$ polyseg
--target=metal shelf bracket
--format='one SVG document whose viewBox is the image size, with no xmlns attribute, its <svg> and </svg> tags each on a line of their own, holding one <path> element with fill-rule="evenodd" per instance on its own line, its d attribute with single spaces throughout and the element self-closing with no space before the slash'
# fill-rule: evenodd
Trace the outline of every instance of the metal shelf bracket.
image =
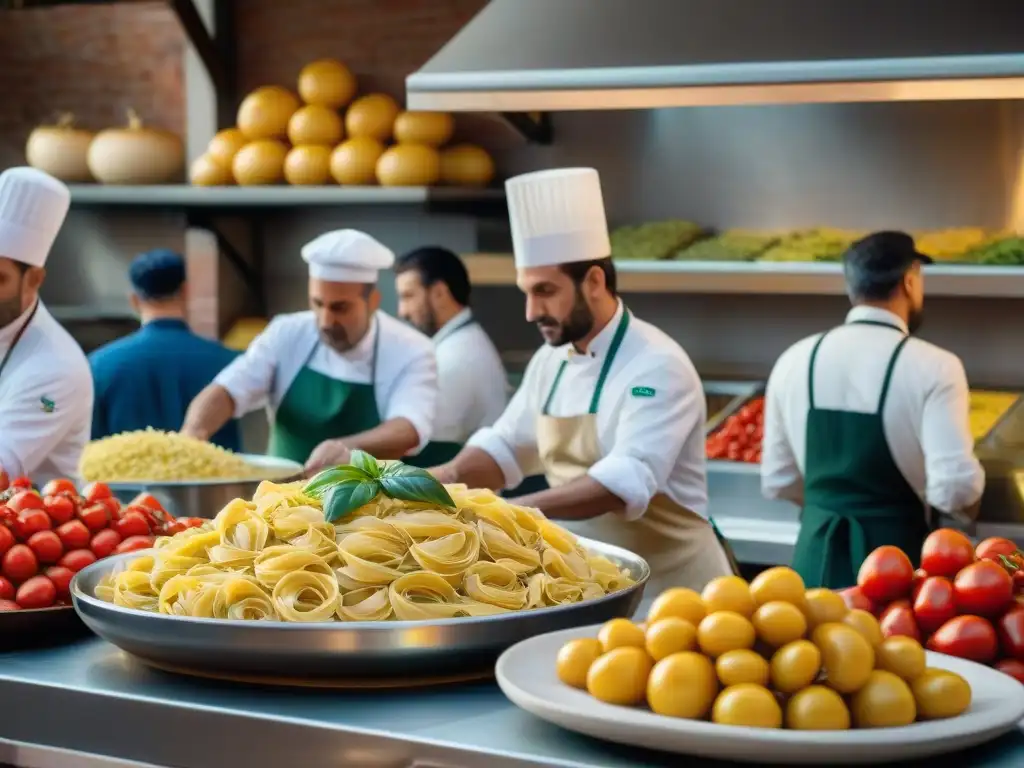
<svg viewBox="0 0 1024 768">
<path fill-rule="evenodd" d="M 190 42 L 203 64 L 212 82 L 217 101 L 219 127 L 226 127 L 234 122 L 236 75 L 233 63 L 233 3 L 228 0 L 213 0 L 214 26 L 214 35 L 210 34 L 193 0 L 168 0 L 168 4 L 177 17 Z"/>
<path fill-rule="evenodd" d="M 257 260 L 256 264 L 251 264 L 209 216 L 189 212 L 187 219 L 187 226 L 209 231 L 216 239 L 218 252 L 236 271 L 250 292 L 259 313 L 264 314 L 266 310 L 266 296 L 262 271 L 262 254 L 258 252 L 260 243 L 256 241 L 260 229 L 250 220 L 251 231 L 249 235 L 253 238 L 254 256 Z"/>
<path fill-rule="evenodd" d="M 534 113 L 501 112 L 501 117 L 528 141 L 535 144 L 550 145 L 553 140 L 553 128 L 550 114 L 546 112 Z"/>
</svg>

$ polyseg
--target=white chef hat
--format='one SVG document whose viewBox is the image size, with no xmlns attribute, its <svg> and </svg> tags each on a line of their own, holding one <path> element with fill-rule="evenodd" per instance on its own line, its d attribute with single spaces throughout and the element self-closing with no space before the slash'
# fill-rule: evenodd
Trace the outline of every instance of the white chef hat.
<svg viewBox="0 0 1024 768">
<path fill-rule="evenodd" d="M 0 173 L 0 255 L 31 266 L 40 267 L 45 265 L 50 250 L 64 221 L 70 205 L 70 191 L 64 183 L 37 169 L 26 167 L 14 167 Z"/>
<path fill-rule="evenodd" d="M 308 263 L 310 277 L 324 281 L 373 284 L 377 282 L 379 271 L 389 269 L 395 261 L 394 253 L 371 236 L 357 230 L 343 229 L 325 233 L 305 245 L 301 251 L 302 258 Z"/>
<path fill-rule="evenodd" d="M 612 254 L 598 171 L 591 168 L 565 168 L 529 173 L 511 178 L 505 183 L 516 268 L 547 266 L 606 258 Z"/>
</svg>

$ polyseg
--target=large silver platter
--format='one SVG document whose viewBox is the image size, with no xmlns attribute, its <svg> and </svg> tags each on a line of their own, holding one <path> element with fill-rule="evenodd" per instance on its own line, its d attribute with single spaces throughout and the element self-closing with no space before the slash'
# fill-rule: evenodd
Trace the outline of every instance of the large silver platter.
<svg viewBox="0 0 1024 768">
<path fill-rule="evenodd" d="M 436 678 L 489 669 L 503 650 L 525 638 L 552 631 L 602 622 L 611 618 L 632 616 L 638 607 L 650 572 L 647 562 L 627 550 L 580 537 L 579 541 L 591 554 L 602 555 L 629 570 L 636 583 L 629 588 L 594 600 L 568 605 L 482 617 L 416 622 L 345 622 L 299 623 L 259 621 L 235 621 L 170 616 L 118 607 L 94 597 L 97 582 L 145 552 L 130 553 L 101 560 L 78 573 L 70 586 L 74 605 L 84 622 L 99 636 L 140 659 L 162 666 L 203 674 L 295 679 Z"/>
<path fill-rule="evenodd" d="M 139 481 L 107 483 L 114 495 L 126 502 L 139 493 L 144 492 L 152 494 L 171 514 L 178 516 L 212 518 L 228 503 L 237 498 L 251 499 L 261 480 L 287 482 L 297 479 L 302 475 L 303 467 L 298 463 L 281 458 L 252 454 L 237 454 L 257 470 L 257 477 L 244 479 L 210 479 L 174 482 L 162 481 Z"/>
</svg>

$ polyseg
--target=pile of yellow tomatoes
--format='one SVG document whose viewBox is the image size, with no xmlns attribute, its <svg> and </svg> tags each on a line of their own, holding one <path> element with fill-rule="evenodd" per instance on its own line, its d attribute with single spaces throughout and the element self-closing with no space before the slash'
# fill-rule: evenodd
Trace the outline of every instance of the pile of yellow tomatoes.
<svg viewBox="0 0 1024 768">
<path fill-rule="evenodd" d="M 799 575 L 787 567 L 767 569 L 750 583 L 736 576 L 715 579 L 700 593 L 684 588 L 669 589 L 656 598 L 643 625 L 616 618 L 602 626 L 596 638 L 573 639 L 561 648 L 555 664 L 561 682 L 583 690 L 604 703 L 626 706 L 648 706 L 655 714 L 740 726 L 805 730 L 836 730 L 906 726 L 916 721 L 957 717 L 971 705 L 971 688 L 965 679 L 952 671 L 926 667 L 926 652 L 916 640 L 902 636 L 884 637 L 875 617 L 863 610 L 850 610 L 838 594 L 826 589 L 806 589 Z"/>
</svg>

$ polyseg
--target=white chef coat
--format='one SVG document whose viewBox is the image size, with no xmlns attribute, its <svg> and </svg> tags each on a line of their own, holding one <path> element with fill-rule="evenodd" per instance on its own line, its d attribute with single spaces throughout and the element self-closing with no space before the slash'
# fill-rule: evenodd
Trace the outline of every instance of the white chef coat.
<svg viewBox="0 0 1024 768">
<path fill-rule="evenodd" d="M 81 454 L 90 437 L 94 391 L 91 373 L 85 354 L 68 332 L 56 321 L 40 301 L 34 317 L 15 346 L 6 367 L 0 375 L 0 466 L 12 477 L 26 475 L 39 485 L 57 477 L 76 478 Z M 0 330 L 0 359 L 7 353 L 19 329 L 28 317 L 30 311 Z"/>
<path fill-rule="evenodd" d="M 706 516 L 707 492 L 704 426 L 706 419 L 706 403 L 701 381 L 687 354 L 674 340 L 652 325 L 633 316 L 606 379 L 596 418 L 603 458 L 590 468 L 589 475 L 626 503 L 626 519 L 634 520 L 642 516 L 653 496 L 661 492 L 682 507 Z M 503 470 L 506 488 L 520 484 L 525 472 L 538 468 L 536 424 L 562 360 L 568 361 L 548 413 L 559 418 L 587 413 L 599 374 L 624 309 L 620 301 L 618 312 L 581 355 L 569 345 L 541 348 L 530 361 L 521 385 L 497 423 L 476 433 L 468 443 L 489 453 Z M 643 396 L 646 390 L 654 390 L 654 396 Z"/>
<path fill-rule="evenodd" d="M 471 310 L 467 308 L 462 310 L 437 331 L 433 338 L 437 362 L 439 394 L 433 440 L 463 444 L 468 438 L 481 428 L 492 425 L 502 414 L 508 401 L 509 383 L 499 354 L 485 330 L 473 318 Z"/>
<path fill-rule="evenodd" d="M 974 444 L 969 425 L 969 389 L 963 365 L 955 355 L 918 338 L 908 340 L 895 364 L 883 415 L 886 438 L 896 466 L 925 504 L 953 514 L 976 503 L 984 488 L 984 472 L 974 453 Z M 878 308 L 862 306 L 849 311 L 845 325 L 831 332 L 820 346 L 815 365 L 815 395 L 818 408 L 867 413 L 876 411 L 889 359 L 903 336 L 890 328 L 850 323 L 863 319 L 896 325 L 906 333 L 907 327 L 898 316 Z M 762 492 L 767 497 L 802 504 L 807 414 L 809 409 L 808 374 L 811 353 L 820 333 L 794 344 L 777 361 L 767 385 L 765 423 L 761 470 Z"/>
<path fill-rule="evenodd" d="M 428 337 L 381 311 L 376 312 L 366 335 L 349 351 L 341 353 L 320 342 L 317 326 L 312 310 L 275 316 L 244 354 L 236 359 L 216 377 L 215 382 L 227 390 L 236 403 L 235 418 L 262 407 L 267 407 L 271 418 L 303 365 L 330 378 L 363 384 L 371 383 L 374 351 L 376 345 L 376 380 L 373 384 L 377 406 L 382 422 L 403 417 L 413 424 L 419 437 L 418 451 L 432 438 L 437 396 L 437 371 L 433 347 Z M 379 343 L 374 343 L 379 330 Z"/>
</svg>

